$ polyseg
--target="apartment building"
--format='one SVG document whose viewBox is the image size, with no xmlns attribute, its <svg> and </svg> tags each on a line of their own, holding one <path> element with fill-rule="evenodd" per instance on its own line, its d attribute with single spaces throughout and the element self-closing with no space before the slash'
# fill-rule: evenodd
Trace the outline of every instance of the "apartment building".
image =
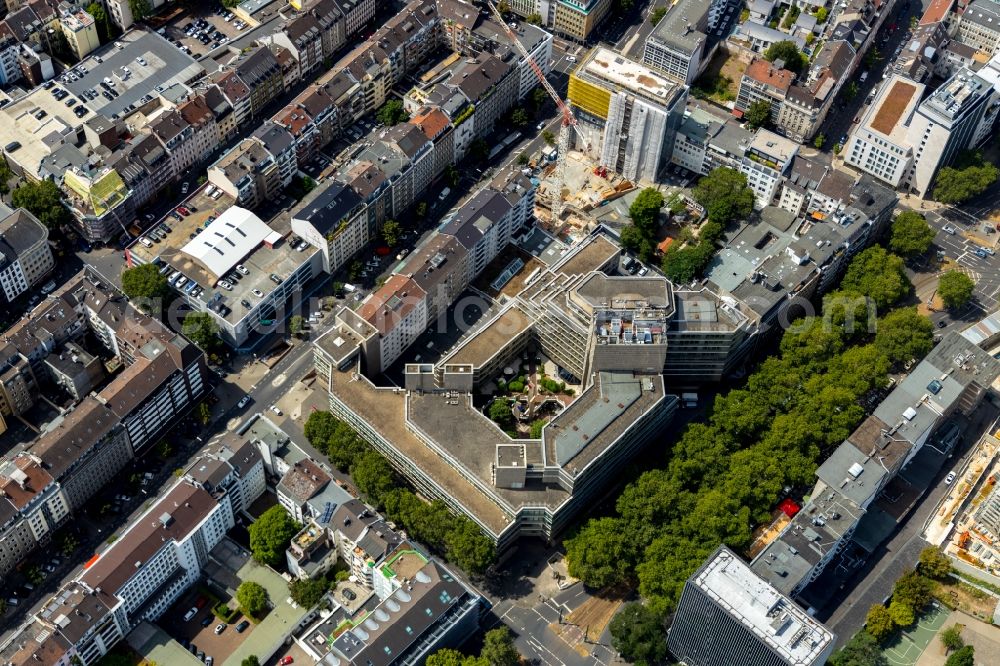
<svg viewBox="0 0 1000 666">
<path fill-rule="evenodd" d="M 342 183 L 334 181 L 317 188 L 304 199 L 301 206 L 292 215 L 291 226 L 294 233 L 319 249 L 323 257 L 323 271 L 333 274 L 361 249 L 371 237 L 363 200 L 353 190 Z"/>
<path fill-rule="evenodd" d="M 355 34 L 366 24 L 374 18 L 377 6 L 375 0 L 333 0 L 344 20 L 344 30 L 345 36 L 351 36 Z"/>
<path fill-rule="evenodd" d="M 776 124 L 783 104 L 795 77 L 793 73 L 785 69 L 777 68 L 772 63 L 760 58 L 754 60 L 745 71 L 741 79 L 733 114 L 742 118 L 752 104 L 762 101 L 769 105 L 771 123 Z"/>
<path fill-rule="evenodd" d="M 0 357 L 5 358 L 0 405 L 7 414 L 17 414 L 29 407 L 34 398 L 24 390 L 36 391 L 45 379 L 59 384 L 61 363 L 47 359 L 52 354 L 72 353 L 73 345 L 87 330 L 126 367 L 106 386 L 83 397 L 73 409 L 45 424 L 36 440 L 5 462 L 0 482 L 7 484 L 12 508 L 4 507 L 5 526 L 0 533 L 0 571 L 9 571 L 25 554 L 48 540 L 50 534 L 137 454 L 145 450 L 182 417 L 204 393 L 204 356 L 195 346 L 148 316 L 140 314 L 121 296 L 84 271 L 46 303 L 43 310 L 8 331 Z M 86 368 L 74 371 L 89 374 Z"/>
<path fill-rule="evenodd" d="M 19 80 L 24 76 L 19 65 L 19 56 L 22 46 L 6 22 L 0 21 L 0 85 L 7 85 Z"/>
<path fill-rule="evenodd" d="M 911 497 L 919 497 L 945 461 L 955 441 L 939 434 L 953 429 L 948 420 L 955 415 L 970 416 L 993 390 L 992 386 L 1000 374 L 1000 362 L 959 333 L 948 334 L 883 401 L 870 416 L 824 462 L 817 471 L 817 482 L 808 502 L 792 519 L 779 536 L 754 558 L 750 566 L 760 578 L 802 603 L 818 606 L 839 586 L 842 573 L 836 563 L 855 549 L 872 554 L 906 513 L 906 507 L 893 506 L 899 498 L 896 488 L 906 486 Z"/>
<path fill-rule="evenodd" d="M 895 188 L 902 186 L 913 164 L 913 148 L 907 139 L 907 126 L 923 95 L 925 86 L 905 79 L 894 74 L 886 80 L 873 103 L 865 112 L 861 121 L 850 137 L 842 153 L 845 163 L 871 175 Z"/>
<path fill-rule="evenodd" d="M 5 207 L 4 215 L 0 221 L 0 291 L 6 301 L 12 301 L 26 291 L 38 288 L 42 281 L 50 272 L 54 266 L 54 260 L 48 240 L 48 229 L 28 211 L 24 209 L 11 210 Z"/>
<path fill-rule="evenodd" d="M 833 633 L 773 587 L 763 581 L 734 553 L 725 546 L 721 546 L 686 582 L 669 632 L 667 647 L 674 658 L 690 666 L 729 666 L 733 664 L 760 666 L 822 666 L 833 651 L 836 637 Z"/>
<path fill-rule="evenodd" d="M 687 109 L 675 135 L 674 147 L 670 159 L 671 163 L 682 167 L 694 173 L 706 175 L 714 168 L 725 167 L 736 169 L 745 155 L 754 137 L 753 133 L 742 128 L 736 120 L 729 115 L 696 104 Z"/>
<path fill-rule="evenodd" d="M 281 187 L 281 179 L 274 159 L 257 138 L 248 138 L 243 140 L 221 156 L 217 162 L 209 166 L 207 173 L 208 182 L 217 187 L 234 199 L 236 204 L 253 210 L 268 199 L 268 194 L 278 192 Z"/>
<path fill-rule="evenodd" d="M 644 64 L 660 71 L 671 80 L 683 85 L 691 85 L 710 60 L 719 41 L 708 36 L 714 31 L 728 6 L 726 0 L 680 0 L 668 8 L 667 12 L 647 38 L 644 46 L 643 57 Z"/>
<path fill-rule="evenodd" d="M 1000 43 L 1000 5 L 992 0 L 973 0 L 961 15 L 957 23 L 957 40 L 991 56 L 997 54 Z"/>
<path fill-rule="evenodd" d="M 78 59 L 82 59 L 100 46 L 96 24 L 94 18 L 81 7 L 72 6 L 65 2 L 59 4 L 59 24 L 71 51 Z"/>
<path fill-rule="evenodd" d="M 767 130 L 761 129 L 756 134 L 739 166 L 739 171 L 745 175 L 749 186 L 754 191 L 756 207 L 760 208 L 770 205 L 788 168 L 798 151 L 798 144 L 775 134 Z"/>
<path fill-rule="evenodd" d="M 251 91 L 247 84 L 242 80 L 237 72 L 229 70 L 223 70 L 209 77 L 209 81 L 216 86 L 233 110 L 236 126 L 241 127 L 252 120 L 254 116 L 251 101 Z"/>
<path fill-rule="evenodd" d="M 686 90 L 646 67 L 608 49 L 601 47 L 592 51 L 570 75 L 568 100 L 574 109 L 579 123 L 575 134 L 578 150 L 589 146 L 593 157 L 598 157 L 599 164 L 635 182 L 642 181 L 655 182 L 672 155 L 675 135 L 684 115 Z"/>
<path fill-rule="evenodd" d="M 295 520 L 301 523 L 307 522 L 311 519 L 321 520 L 324 514 L 333 507 L 339 506 L 352 499 L 351 495 L 333 481 L 332 477 L 317 464 L 310 459 L 303 459 L 292 464 L 282 477 L 275 488 L 278 501 Z"/>
<path fill-rule="evenodd" d="M 249 91 L 250 114 L 254 117 L 260 117 L 268 103 L 284 91 L 284 80 L 282 74 L 282 69 L 275 56 L 267 46 L 258 46 L 248 54 L 241 57 L 232 69 L 242 83 Z"/>
</svg>

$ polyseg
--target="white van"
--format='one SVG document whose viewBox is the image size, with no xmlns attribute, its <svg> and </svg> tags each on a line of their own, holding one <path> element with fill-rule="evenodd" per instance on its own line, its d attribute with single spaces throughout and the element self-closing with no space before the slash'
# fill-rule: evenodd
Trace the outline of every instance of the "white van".
<svg viewBox="0 0 1000 666">
<path fill-rule="evenodd" d="M 138 240 L 143 246 L 147 248 L 151 248 L 153 247 L 153 243 L 151 241 L 144 237 L 140 237 Z"/>
<path fill-rule="evenodd" d="M 194 618 L 197 613 L 197 607 L 192 607 L 187 611 L 183 617 L 183 621 L 187 622 Z"/>
<path fill-rule="evenodd" d="M 449 187 L 445 187 L 441 192 L 439 196 L 439 200 L 444 201 L 449 195 L 451 191 Z"/>
</svg>

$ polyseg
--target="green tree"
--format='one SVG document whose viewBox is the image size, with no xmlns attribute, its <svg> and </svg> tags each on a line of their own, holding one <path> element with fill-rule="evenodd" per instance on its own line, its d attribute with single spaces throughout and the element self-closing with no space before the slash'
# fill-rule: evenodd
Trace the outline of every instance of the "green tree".
<svg viewBox="0 0 1000 666">
<path fill-rule="evenodd" d="M 97 2 L 93 2 L 86 6 L 86 12 L 93 17 L 98 33 L 99 41 L 103 44 L 110 40 L 111 32 L 111 25 L 107 13 L 102 5 Z"/>
<path fill-rule="evenodd" d="M 302 316 L 298 315 L 293 315 L 289 321 L 289 331 L 291 335 L 296 336 L 300 335 L 304 329 L 304 320 Z"/>
<path fill-rule="evenodd" d="M 382 238 L 387 245 L 394 248 L 399 242 L 402 232 L 402 227 L 396 220 L 387 220 L 384 224 L 382 230 Z"/>
<path fill-rule="evenodd" d="M 878 321 L 874 343 L 877 349 L 888 358 L 891 363 L 896 364 L 904 363 L 912 359 L 921 359 L 933 348 L 933 324 L 929 318 L 918 313 L 915 307 L 896 308 Z"/>
<path fill-rule="evenodd" d="M 648 238 L 655 235 L 659 227 L 659 219 L 660 211 L 664 205 L 664 197 L 660 191 L 652 187 L 647 187 L 638 194 L 629 209 L 629 214 L 633 224 Z"/>
<path fill-rule="evenodd" d="M 148 263 L 123 270 L 121 276 L 123 292 L 139 309 L 147 313 L 160 312 L 164 303 L 171 297 L 171 291 L 166 276 L 160 274 L 156 264 Z"/>
<path fill-rule="evenodd" d="M 904 211 L 897 216 L 892 225 L 889 246 L 892 251 L 903 256 L 914 256 L 923 254 L 929 249 L 936 234 L 922 215 L 913 211 Z"/>
<path fill-rule="evenodd" d="M 555 144 L 555 135 L 550 131 L 546 129 L 542 131 L 541 135 L 545 143 L 551 146 Z"/>
<path fill-rule="evenodd" d="M 417 218 L 422 220 L 426 217 L 428 210 L 428 205 L 425 201 L 421 201 L 416 204 L 415 210 L 415 214 Z"/>
<path fill-rule="evenodd" d="M 937 293 L 941 298 L 946 307 L 954 309 L 964 306 L 971 298 L 975 285 L 974 281 L 967 275 L 956 270 L 946 272 L 940 276 Z"/>
<path fill-rule="evenodd" d="M 843 93 L 846 101 L 850 101 L 856 98 L 859 93 L 859 87 L 855 81 L 850 81 L 844 89 Z"/>
<path fill-rule="evenodd" d="M 290 516 L 282 506 L 276 505 L 268 509 L 255 521 L 249 526 L 250 543 L 253 556 L 256 561 L 266 565 L 277 566 L 284 560 L 284 552 L 288 546 L 292 537 L 301 529 L 301 525 L 294 520 Z"/>
<path fill-rule="evenodd" d="M 197 407 L 196 410 L 198 421 L 204 426 L 208 425 L 211 419 L 211 407 L 205 402 L 200 402 Z"/>
<path fill-rule="evenodd" d="M 326 443 L 333 435 L 338 427 L 342 422 L 327 411 L 316 410 L 311 412 L 304 426 L 303 432 L 310 444 L 314 447 L 321 450 L 325 447 Z"/>
<path fill-rule="evenodd" d="M 518 155 L 517 160 L 517 164 L 522 167 L 526 166 L 530 163 L 530 159 L 527 154 L 522 152 Z"/>
<path fill-rule="evenodd" d="M 638 666 L 648 666 L 663 662 L 666 657 L 666 634 L 663 617 L 647 606 L 634 602 L 624 605 L 610 623 L 613 647 L 628 661 Z"/>
<path fill-rule="evenodd" d="M 152 15 L 152 7 L 149 0 L 128 0 L 128 5 L 131 13 L 135 21 L 142 21 Z M 235 1 L 234 4 L 229 6 L 235 6 Z"/>
<path fill-rule="evenodd" d="M 305 609 L 310 609 L 316 606 L 321 601 L 329 586 L 329 582 L 323 577 L 308 579 L 294 579 L 289 584 L 289 592 L 292 599 L 295 603 Z"/>
<path fill-rule="evenodd" d="M 14 207 L 25 208 L 49 229 L 54 231 L 59 230 L 60 226 L 69 224 L 70 218 L 69 212 L 62 202 L 62 194 L 54 182 L 47 180 L 25 182 L 14 190 L 11 199 Z"/>
<path fill-rule="evenodd" d="M 995 164 L 984 160 L 982 154 L 977 151 L 965 151 L 958 156 L 952 165 L 942 168 L 936 177 L 933 198 L 942 203 L 949 204 L 959 204 L 980 194 L 996 181 L 1000 172 Z"/>
<path fill-rule="evenodd" d="M 745 112 L 744 117 L 751 129 L 756 129 L 767 126 L 770 122 L 771 116 L 771 103 L 765 100 L 758 100 L 751 103 Z"/>
<path fill-rule="evenodd" d="M 864 59 L 866 64 L 869 68 L 874 67 L 876 63 L 882 59 L 882 56 L 878 49 L 872 46 L 866 54 Z"/>
<path fill-rule="evenodd" d="M 655 7 L 650 14 L 649 20 L 652 25 L 657 25 L 667 13 L 667 7 Z"/>
<path fill-rule="evenodd" d="M 891 602 L 888 608 L 888 612 L 895 624 L 900 627 L 910 627 L 916 620 L 914 608 L 909 604 L 904 601 L 894 598 Z"/>
<path fill-rule="evenodd" d="M 944 629 L 939 635 L 941 642 L 947 650 L 958 650 L 964 646 L 964 641 L 961 635 L 962 627 L 958 623 Z"/>
<path fill-rule="evenodd" d="M 458 184 L 460 178 L 460 174 L 454 164 L 449 164 L 445 170 L 445 178 L 448 183 L 449 187 L 456 187 Z"/>
<path fill-rule="evenodd" d="M 507 400 L 501 399 L 494 400 L 489 409 L 489 418 L 499 425 L 501 429 L 507 430 L 513 425 L 513 418 L 510 405 Z"/>
<path fill-rule="evenodd" d="M 533 25 L 540 26 L 542 25 L 542 18 L 540 14 L 536 13 L 532 13 L 525 17 L 525 21 Z"/>
<path fill-rule="evenodd" d="M 820 133 L 813 139 L 813 144 L 816 149 L 820 150 L 824 147 L 826 139 L 824 134 Z"/>
<path fill-rule="evenodd" d="M 402 101 L 393 99 L 384 103 L 382 107 L 376 112 L 376 119 L 381 123 L 388 127 L 404 122 L 409 119 L 409 115 L 404 108 Z"/>
<path fill-rule="evenodd" d="M 644 239 L 644 235 L 640 229 L 633 224 L 631 224 L 621 229 L 620 235 L 620 244 L 626 249 L 633 251 L 637 251 Z"/>
<path fill-rule="evenodd" d="M 806 64 L 806 59 L 800 52 L 795 42 L 788 40 L 784 40 L 773 43 L 764 53 L 764 58 L 771 63 L 781 59 L 784 63 L 784 68 L 789 70 L 795 73 L 799 73 Z"/>
<path fill-rule="evenodd" d="M 586 522 L 573 537 L 565 540 L 568 568 L 571 575 L 583 581 L 585 585 L 598 589 L 628 580 L 634 567 L 636 557 L 634 535 L 625 530 L 621 518 L 605 517 Z"/>
<path fill-rule="evenodd" d="M 222 341 L 219 332 L 220 328 L 210 314 L 203 312 L 191 312 L 184 319 L 182 326 L 182 333 L 207 353 L 211 353 L 222 346 Z"/>
<path fill-rule="evenodd" d="M 754 198 L 753 192 L 747 184 L 746 176 L 736 170 L 724 167 L 714 169 L 706 176 L 701 179 L 692 191 L 693 198 L 706 210 L 709 220 L 724 225 L 734 220 L 744 218 L 749 215 L 753 208 Z"/>
<path fill-rule="evenodd" d="M 426 666 L 462 666 L 467 657 L 457 650 L 449 648 L 443 648 L 428 657 L 425 663 Z"/>
<path fill-rule="evenodd" d="M 386 460 L 376 452 L 370 450 L 365 452 L 354 460 L 350 467 L 350 474 L 359 490 L 374 504 L 381 505 L 386 494 L 393 489 L 396 485 L 392 468 Z"/>
<path fill-rule="evenodd" d="M 543 429 L 546 424 L 545 420 L 539 419 L 532 422 L 530 426 L 530 437 L 533 439 L 541 439 L 542 437 Z"/>
<path fill-rule="evenodd" d="M 932 586 L 930 581 L 915 570 L 910 570 L 897 580 L 893 589 L 893 600 L 906 604 L 916 611 L 921 609 L 930 601 L 932 594 Z"/>
<path fill-rule="evenodd" d="M 495 561 L 496 557 L 495 547 L 491 539 L 486 536 L 475 523 L 467 519 L 461 519 L 447 532 L 444 545 L 449 559 L 472 576 L 482 576 Z M 455 517 L 451 517 L 451 521 L 455 521 Z"/>
<path fill-rule="evenodd" d="M 814 11 L 814 15 L 817 19 L 817 23 L 822 23 L 826 21 L 828 14 L 828 10 L 824 7 L 819 7 Z"/>
<path fill-rule="evenodd" d="M 960 648 L 949 657 L 945 663 L 945 666 L 975 666 L 974 649 L 972 645 L 967 645 Z"/>
<path fill-rule="evenodd" d="M 532 108 L 536 114 L 539 112 L 550 99 L 545 89 L 539 86 L 533 89 L 531 97 Z"/>
<path fill-rule="evenodd" d="M 529 123 L 529 117 L 526 111 L 522 108 L 515 108 L 510 115 L 510 121 L 513 127 L 518 128 L 523 128 Z"/>
<path fill-rule="evenodd" d="M 480 656 L 488 666 L 518 666 L 521 660 L 520 655 L 514 645 L 513 638 L 508 628 L 504 626 L 490 630 L 485 635 L 483 645 L 480 652 Z"/>
<path fill-rule="evenodd" d="M 876 640 L 880 642 L 884 640 L 893 632 L 895 625 L 892 617 L 888 609 L 882 604 L 876 604 L 870 607 L 866 617 L 865 628 Z"/>
<path fill-rule="evenodd" d="M 879 246 L 873 246 L 859 253 L 851 262 L 841 283 L 841 289 L 851 293 L 862 294 L 873 299 L 879 309 L 887 308 L 896 303 L 910 292 L 911 285 L 905 273 L 905 267 L 902 259 Z"/>
<path fill-rule="evenodd" d="M 888 666 L 888 661 L 882 651 L 878 641 L 867 631 L 862 630 L 853 636 L 843 648 L 832 654 L 828 662 L 828 666 Z"/>
<path fill-rule="evenodd" d="M 245 658 L 241 661 L 241 666 L 260 666 L 260 663 L 258 657 L 254 655 L 252 655 Z"/>
<path fill-rule="evenodd" d="M 928 546 L 922 550 L 919 556 L 918 571 L 923 575 L 931 579 L 938 580 L 943 580 L 947 579 L 952 569 L 951 560 L 942 552 L 937 548 L 933 546 Z"/>
<path fill-rule="evenodd" d="M 249 616 L 257 618 L 261 616 L 267 608 L 268 604 L 268 596 L 266 590 L 258 583 L 251 581 L 243 581 L 237 589 L 236 597 L 242 611 Z"/>
</svg>

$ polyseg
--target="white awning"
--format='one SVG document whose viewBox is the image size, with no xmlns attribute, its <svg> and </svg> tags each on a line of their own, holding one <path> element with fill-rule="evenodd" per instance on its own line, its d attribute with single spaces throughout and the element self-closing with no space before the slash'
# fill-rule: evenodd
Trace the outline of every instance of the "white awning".
<svg viewBox="0 0 1000 666">
<path fill-rule="evenodd" d="M 218 278 L 226 274 L 245 257 L 255 250 L 265 239 L 276 233 L 263 221 L 249 210 L 234 206 L 224 212 L 192 240 L 182 248 L 182 251 L 201 263 L 207 270 Z"/>
</svg>

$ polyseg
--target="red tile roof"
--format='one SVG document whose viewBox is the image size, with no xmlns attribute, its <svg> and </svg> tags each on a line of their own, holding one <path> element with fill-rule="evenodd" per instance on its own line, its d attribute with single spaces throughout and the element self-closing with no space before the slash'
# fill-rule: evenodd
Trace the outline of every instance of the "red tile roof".
<svg viewBox="0 0 1000 666">
<path fill-rule="evenodd" d="M 745 75 L 753 80 L 772 86 L 786 92 L 791 85 L 794 79 L 794 74 L 788 70 L 775 68 L 772 63 L 762 59 L 756 59 L 746 70 Z"/>
</svg>

